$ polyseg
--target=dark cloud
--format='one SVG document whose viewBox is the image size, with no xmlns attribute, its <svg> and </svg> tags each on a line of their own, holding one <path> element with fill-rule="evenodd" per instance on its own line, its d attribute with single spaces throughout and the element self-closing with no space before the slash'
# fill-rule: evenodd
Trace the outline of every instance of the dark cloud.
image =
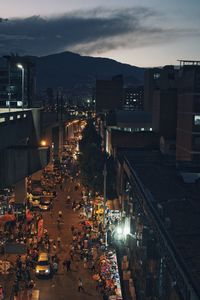
<svg viewBox="0 0 200 300">
<path fill-rule="evenodd" d="M 60 16 L 46 18 L 38 16 L 34 16 L 23 19 L 11 19 L 7 22 L 0 23 L 0 55 L 10 52 L 17 52 L 20 54 L 42 55 L 69 50 L 76 51 L 83 54 L 101 53 L 105 51 L 119 47 L 138 47 L 150 45 L 154 43 L 162 43 L 185 35 L 186 31 L 182 30 L 162 28 L 154 25 L 157 20 L 158 16 L 156 12 L 148 8 L 140 7 L 117 10 L 107 10 L 99 8 L 88 11 L 78 11 Z"/>
</svg>

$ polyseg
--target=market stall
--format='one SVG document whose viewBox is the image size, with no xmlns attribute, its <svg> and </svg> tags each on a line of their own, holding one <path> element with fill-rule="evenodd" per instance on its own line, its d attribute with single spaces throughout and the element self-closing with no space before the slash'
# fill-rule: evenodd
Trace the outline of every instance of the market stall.
<svg viewBox="0 0 200 300">
<path fill-rule="evenodd" d="M 108 297 L 109 300 L 122 300 L 122 294 L 120 280 L 119 272 L 118 267 L 116 254 L 114 249 L 105 252 L 100 256 L 99 263 L 99 273 L 93 275 L 93 279 L 99 283 L 100 282 L 101 282 L 103 287 L 104 287 L 104 291 Z"/>
</svg>

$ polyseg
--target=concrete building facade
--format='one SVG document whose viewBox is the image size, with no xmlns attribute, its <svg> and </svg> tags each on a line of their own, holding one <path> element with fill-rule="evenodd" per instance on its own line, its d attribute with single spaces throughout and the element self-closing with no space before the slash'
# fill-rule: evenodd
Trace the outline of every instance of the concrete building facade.
<svg viewBox="0 0 200 300">
<path fill-rule="evenodd" d="M 111 80 L 97 80 L 96 83 L 96 112 L 105 112 L 116 109 L 122 109 L 123 105 L 123 76 L 121 75 L 116 75 L 118 76 L 114 76 Z"/>
<path fill-rule="evenodd" d="M 179 86 L 178 97 L 177 120 L 177 131 L 176 154 L 176 160 L 179 162 L 200 162 L 200 61 L 198 65 L 183 65 L 180 71 Z"/>
</svg>

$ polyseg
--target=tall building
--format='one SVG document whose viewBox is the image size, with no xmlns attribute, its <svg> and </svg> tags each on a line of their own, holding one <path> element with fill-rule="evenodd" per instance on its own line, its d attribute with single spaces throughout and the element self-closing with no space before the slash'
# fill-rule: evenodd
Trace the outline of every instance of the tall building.
<svg viewBox="0 0 200 300">
<path fill-rule="evenodd" d="M 124 88 L 124 108 L 125 110 L 142 111 L 144 107 L 144 87 L 142 86 L 137 86 L 139 87 L 134 87 Z"/>
<path fill-rule="evenodd" d="M 35 63 L 28 57 L 23 57 L 6 55 L 1 61 L 0 70 L 0 107 L 32 107 L 34 101 L 36 97 L 36 82 L 35 67 Z"/>
<path fill-rule="evenodd" d="M 104 112 L 116 109 L 122 109 L 123 105 L 123 77 L 122 75 L 113 76 L 111 80 L 97 80 L 96 83 L 96 112 Z"/>
<path fill-rule="evenodd" d="M 153 98 L 154 91 L 160 88 L 160 79 L 161 69 L 159 68 L 151 68 L 153 69 L 149 69 L 145 70 L 144 79 L 144 110 L 148 112 L 152 112 Z"/>
<path fill-rule="evenodd" d="M 147 111 L 152 112 L 154 95 L 155 91 L 160 90 L 164 90 L 176 88 L 176 78 L 177 70 L 174 69 L 174 66 L 168 65 L 167 65 L 162 68 L 156 68 L 148 69 L 145 71 L 144 90 L 144 110 Z"/>
<path fill-rule="evenodd" d="M 179 162 L 200 162 L 200 61 L 180 61 L 181 65 L 179 81 L 178 86 L 179 86 L 178 93 L 177 121 L 177 130 L 176 153 L 176 160 Z"/>
<path fill-rule="evenodd" d="M 178 70 L 173 67 L 175 66 L 164 66 L 160 73 L 159 86 L 160 87 L 155 90 L 153 94 L 152 111 L 152 121 L 153 131 L 160 133 L 160 136 L 164 136 L 164 138 L 171 139 L 175 139 L 176 135 L 177 111 L 177 84 Z"/>
</svg>

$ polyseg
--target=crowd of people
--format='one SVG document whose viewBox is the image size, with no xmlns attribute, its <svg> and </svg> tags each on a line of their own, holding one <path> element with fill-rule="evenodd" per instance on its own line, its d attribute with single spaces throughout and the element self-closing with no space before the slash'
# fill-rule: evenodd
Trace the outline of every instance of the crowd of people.
<svg viewBox="0 0 200 300">
<path fill-rule="evenodd" d="M 93 201 L 89 194 L 72 175 L 69 171 L 72 163 L 70 159 L 64 161 L 65 167 L 68 163 L 67 173 L 56 170 L 59 175 L 60 179 L 56 181 L 56 186 L 52 181 L 51 172 L 43 172 L 42 178 L 43 185 L 47 184 L 47 192 L 51 192 L 53 199 L 50 209 L 50 213 L 52 217 L 53 208 L 59 191 L 65 191 L 66 179 L 67 178 L 74 183 L 74 190 L 80 194 L 79 199 L 73 199 L 66 193 L 65 199 L 66 207 L 71 209 L 79 214 L 79 223 L 71 225 L 71 243 L 69 248 L 66 252 L 64 259 L 61 261 L 59 254 L 62 244 L 61 238 L 59 235 L 62 226 L 63 216 L 62 210 L 58 211 L 57 220 L 56 218 L 58 232 L 56 240 L 51 238 L 47 228 L 43 227 L 43 232 L 41 236 L 38 235 L 40 223 L 43 219 L 42 213 L 38 211 L 32 212 L 20 219 L 10 223 L 7 227 L 7 237 L 12 240 L 26 245 L 27 253 L 21 256 L 17 255 L 15 263 L 15 278 L 13 288 L 15 296 L 18 296 L 20 289 L 27 289 L 27 295 L 31 297 L 32 291 L 35 285 L 34 278 L 34 270 L 36 266 L 38 258 L 40 252 L 45 252 L 49 254 L 51 266 L 52 276 L 58 272 L 62 265 L 64 270 L 68 273 L 75 269 L 80 275 L 77 282 L 77 292 L 85 292 L 86 288 L 84 284 L 84 280 L 81 276 L 80 268 L 82 267 L 89 272 L 89 276 L 91 276 L 91 280 L 95 280 L 96 284 L 96 290 L 103 299 L 107 300 L 114 291 L 107 287 L 106 282 L 107 279 L 101 273 L 101 264 L 100 257 L 106 252 L 105 239 L 105 229 L 102 222 L 102 215 L 100 219 L 92 212 L 93 208 Z M 30 209 L 30 203 L 28 202 L 28 209 Z"/>
</svg>

